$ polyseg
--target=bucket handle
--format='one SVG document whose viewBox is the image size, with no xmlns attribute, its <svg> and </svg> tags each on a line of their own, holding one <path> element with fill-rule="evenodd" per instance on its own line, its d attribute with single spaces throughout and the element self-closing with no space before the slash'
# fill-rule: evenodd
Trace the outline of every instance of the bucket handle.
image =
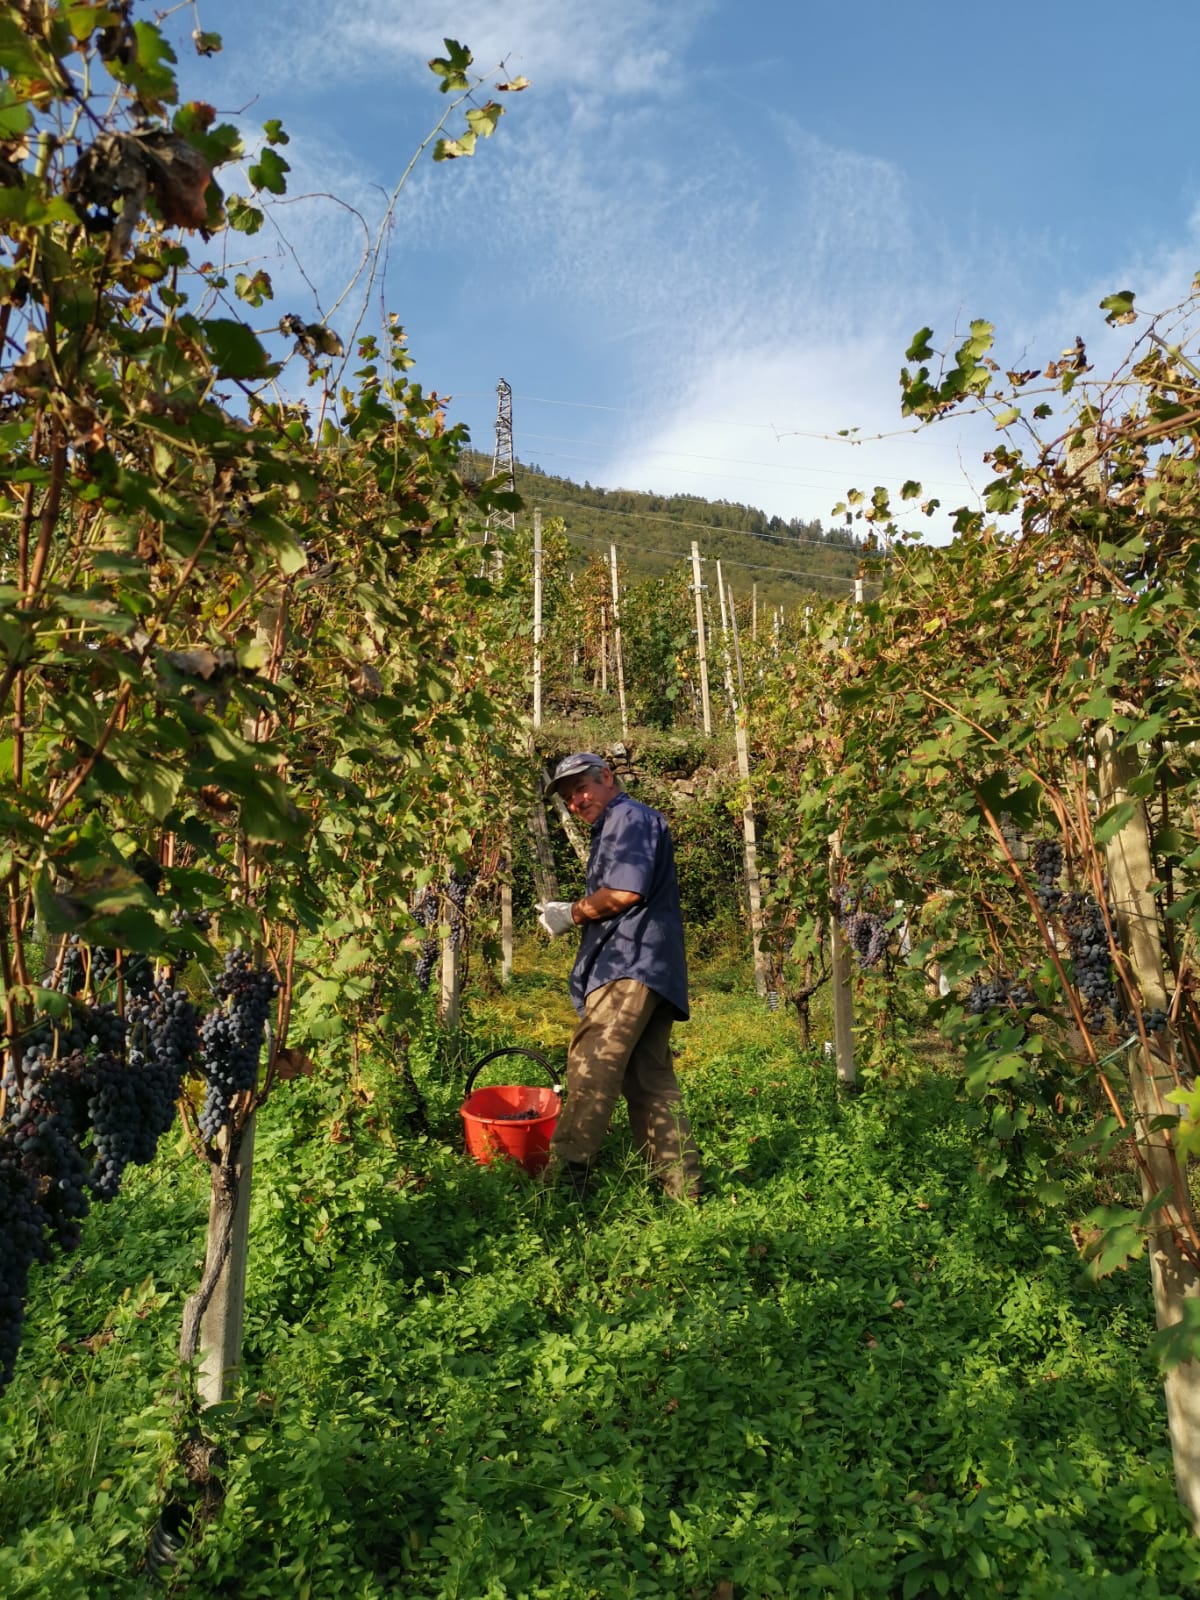
<svg viewBox="0 0 1200 1600">
<path fill-rule="evenodd" d="M 563 1092 L 563 1085 L 558 1079 L 558 1074 L 547 1058 L 537 1051 L 528 1047 L 516 1046 L 508 1046 L 491 1051 L 479 1060 L 471 1070 L 466 1083 L 465 1095 L 469 1096 L 478 1075 L 482 1068 L 497 1059 L 506 1056 L 518 1056 L 530 1059 L 545 1071 L 551 1081 L 554 1092 L 561 1096 Z"/>
</svg>

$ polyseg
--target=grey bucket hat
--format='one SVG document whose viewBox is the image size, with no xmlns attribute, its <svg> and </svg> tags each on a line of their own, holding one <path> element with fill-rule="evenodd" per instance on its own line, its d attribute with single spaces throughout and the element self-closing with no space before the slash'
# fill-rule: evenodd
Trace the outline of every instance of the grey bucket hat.
<svg viewBox="0 0 1200 1600">
<path fill-rule="evenodd" d="M 560 782 L 577 775 L 593 767 L 598 767 L 611 769 L 611 763 L 602 756 L 593 752 L 578 752 L 565 756 L 559 760 L 545 786 L 543 793 L 546 798 L 555 792 Z"/>
</svg>

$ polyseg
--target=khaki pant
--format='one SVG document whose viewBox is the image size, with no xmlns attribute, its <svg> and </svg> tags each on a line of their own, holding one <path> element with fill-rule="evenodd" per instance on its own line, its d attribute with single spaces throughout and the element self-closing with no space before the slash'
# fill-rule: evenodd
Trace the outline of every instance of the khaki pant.
<svg viewBox="0 0 1200 1600">
<path fill-rule="evenodd" d="M 667 1192 L 681 1198 L 698 1194 L 700 1186 L 699 1154 L 683 1106 L 669 1047 L 674 1009 L 654 991 L 633 979 L 618 979 L 587 995 L 584 1015 L 572 1038 L 567 1061 L 567 1096 L 550 1145 L 554 1161 L 576 1166 L 588 1164 L 601 1148 L 619 1095 L 626 1098 L 634 1142 Z"/>
</svg>

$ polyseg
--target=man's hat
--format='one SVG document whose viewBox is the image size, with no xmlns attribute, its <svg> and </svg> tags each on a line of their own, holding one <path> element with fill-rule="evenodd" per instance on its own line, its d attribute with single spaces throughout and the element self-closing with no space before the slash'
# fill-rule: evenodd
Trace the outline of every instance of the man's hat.
<svg viewBox="0 0 1200 1600">
<path fill-rule="evenodd" d="M 611 768 L 611 764 L 602 756 L 592 752 L 577 752 L 566 756 L 559 760 L 545 786 L 544 797 L 549 797 L 557 788 L 560 782 L 592 768 Z"/>
</svg>

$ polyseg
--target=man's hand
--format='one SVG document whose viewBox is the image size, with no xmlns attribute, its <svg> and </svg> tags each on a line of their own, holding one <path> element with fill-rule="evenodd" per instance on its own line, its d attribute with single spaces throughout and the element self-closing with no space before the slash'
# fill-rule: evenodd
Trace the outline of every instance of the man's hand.
<svg viewBox="0 0 1200 1600">
<path fill-rule="evenodd" d="M 553 939 L 572 930 L 575 925 L 572 913 L 572 903 L 560 901 L 538 902 L 539 924 Z"/>
</svg>

